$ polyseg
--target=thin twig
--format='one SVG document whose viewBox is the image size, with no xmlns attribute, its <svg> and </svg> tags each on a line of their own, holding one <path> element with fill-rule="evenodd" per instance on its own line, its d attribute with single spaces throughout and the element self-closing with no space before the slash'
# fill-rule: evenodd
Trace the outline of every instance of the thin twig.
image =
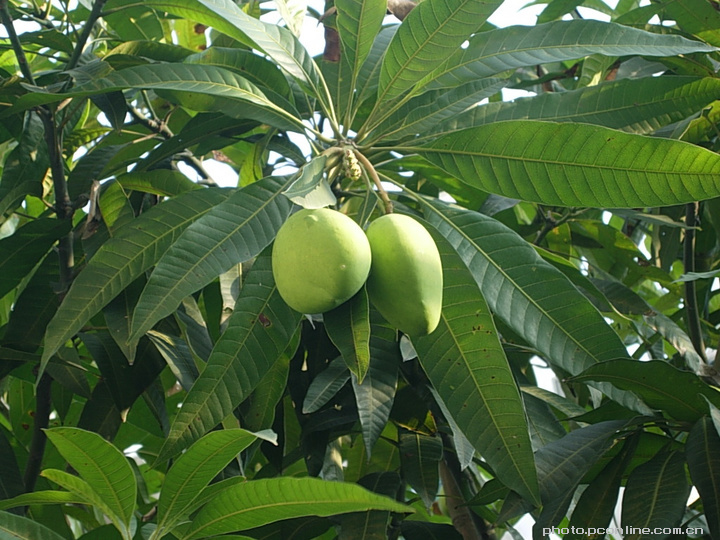
<svg viewBox="0 0 720 540">
<path fill-rule="evenodd" d="M 154 119 L 145 117 L 137 108 L 129 105 L 128 109 L 131 115 L 137 122 L 166 139 L 168 139 L 174 136 L 173 132 L 169 129 L 165 123 Z M 203 181 L 207 182 L 212 180 L 211 176 L 205 169 L 201 161 L 194 156 L 190 155 L 180 155 L 181 159 L 198 173 Z"/>
<path fill-rule="evenodd" d="M 52 378 L 46 373 L 41 376 L 37 386 L 36 397 L 36 404 L 34 418 L 33 433 L 27 462 L 24 475 L 24 485 L 26 493 L 33 492 L 40 472 L 46 443 L 46 436 L 44 431 L 49 425 L 49 419 L 51 411 L 51 388 Z"/>
<path fill-rule="evenodd" d="M 31 85 L 35 85 L 35 81 L 20 41 L 14 27 L 12 18 L 8 6 L 8 0 L 0 0 L 0 19 L 2 23 L 6 28 L 7 33 L 19 65 L 21 72 Z"/>
<path fill-rule="evenodd" d="M 100 17 L 104 6 L 107 0 L 95 0 L 89 17 L 85 24 L 76 44 L 71 57 L 66 65 L 66 71 L 74 69 L 77 65 L 87 42 L 91 34 L 94 24 Z"/>
<path fill-rule="evenodd" d="M 43 121 L 46 143 L 48 147 L 49 160 L 55 199 L 54 209 L 59 220 L 72 220 L 75 208 L 70 199 L 65 174 L 62 150 L 63 146 L 62 139 L 62 132 L 58 130 L 54 113 L 47 109 L 37 111 Z M 72 231 L 58 240 L 58 252 L 60 268 L 60 293 L 65 292 L 72 281 L 74 264 L 73 241 L 73 235 Z"/>
<path fill-rule="evenodd" d="M 695 280 L 689 280 L 685 282 L 685 315 L 688 333 L 695 350 L 705 363 L 707 361 L 701 327 L 699 306 L 697 301 L 696 284 Z M 686 227 L 683 245 L 683 260 L 685 273 L 695 272 L 695 230 L 697 219 L 697 214 L 699 206 L 698 202 L 686 203 Z"/>
</svg>

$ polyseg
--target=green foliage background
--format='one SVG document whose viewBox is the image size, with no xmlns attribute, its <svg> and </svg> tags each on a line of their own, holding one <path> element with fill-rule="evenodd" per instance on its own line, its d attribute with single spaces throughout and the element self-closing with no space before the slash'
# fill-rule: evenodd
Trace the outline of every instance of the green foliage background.
<svg viewBox="0 0 720 540">
<path fill-rule="evenodd" d="M 0 1 L 0 198 L 0 539 L 315 539 L 523 538 L 514 526 L 529 515 L 537 540 L 552 526 L 566 529 L 565 538 L 591 538 L 584 531 L 624 526 L 663 530 L 654 534 L 630 532 L 624 538 L 720 538 L 720 378 L 714 365 L 720 334 L 718 213 L 720 209 L 719 108 L 720 14 L 708 0 L 660 0 L 653 3 L 550 0 L 533 26 L 496 28 L 486 20 L 503 2 L 471 0 L 334 0 L 320 13 L 298 0 L 263 3 L 226 0 Z M 270 252 L 276 233 L 291 213 L 300 207 L 336 207 L 363 226 L 389 210 L 409 214 L 424 224 L 437 243 L 443 263 L 444 295 L 441 322 L 431 335 L 410 339 L 383 320 L 362 292 L 339 308 L 322 316 L 296 313 L 283 302 L 273 282 Z M 298 38 L 308 16 L 325 32 L 325 53 L 313 58 Z M 221 188 L 206 167 L 209 158 L 228 164 L 237 180 Z M 531 96 L 504 102 L 502 89 L 527 89 Z M 275 10 L 279 24 L 264 21 Z"/>
</svg>

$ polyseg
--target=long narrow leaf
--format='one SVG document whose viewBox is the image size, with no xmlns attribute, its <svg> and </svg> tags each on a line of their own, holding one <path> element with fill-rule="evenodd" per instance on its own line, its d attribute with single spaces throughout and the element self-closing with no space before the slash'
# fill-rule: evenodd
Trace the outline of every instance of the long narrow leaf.
<svg viewBox="0 0 720 540">
<path fill-rule="evenodd" d="M 310 55 L 295 36 L 288 30 L 275 24 L 265 22 L 248 15 L 236 4 L 230 0 L 148 0 L 146 4 L 212 27 L 248 45 L 264 52 L 300 83 L 329 107 L 331 102 L 324 88 L 320 71 Z"/>
<path fill-rule="evenodd" d="M 685 450 L 689 472 L 692 480 L 702 500 L 711 537 L 717 537 L 720 533 L 720 474 L 720 436 L 716 430 L 711 419 L 706 416 L 701 419 L 693 426 L 687 439 Z"/>
<path fill-rule="evenodd" d="M 270 177 L 242 189 L 220 204 L 187 228 L 157 264 L 135 310 L 131 340 L 137 339 L 154 325 L 157 321 L 173 312 L 185 297 L 200 289 L 234 265 L 248 260 L 260 253 L 273 239 L 276 233 L 289 214 L 292 203 L 280 193 L 284 185 L 280 180 Z"/>
<path fill-rule="evenodd" d="M 185 228 L 213 207 L 227 199 L 232 190 L 214 188 L 186 193 L 154 207 L 135 220 L 100 248 L 88 264 L 75 279 L 63 302 L 47 328 L 42 361 L 44 366 L 51 356 L 69 339 L 79 331 L 86 322 L 145 271 L 154 265 Z"/>
<path fill-rule="evenodd" d="M 371 326 L 369 300 L 364 286 L 354 297 L 331 311 L 325 314 L 323 318 L 328 335 L 340 352 L 346 365 L 355 375 L 359 384 L 361 384 L 369 368 L 370 360 L 370 346 Z"/>
<path fill-rule="evenodd" d="M 539 491 L 523 402 L 504 354 L 491 313 L 472 276 L 455 251 L 443 238 L 437 238 L 443 264 L 444 281 L 442 317 L 438 328 L 428 336 L 413 340 L 419 359 L 429 378 L 456 423 L 478 452 L 489 464 L 503 483 L 532 502 L 539 503 Z"/>
<path fill-rule="evenodd" d="M 720 92 L 720 80 L 713 78 L 679 77 L 648 77 L 637 79 L 626 79 L 605 82 L 589 87 L 567 92 L 549 92 L 530 98 L 521 98 L 511 102 L 489 103 L 464 112 L 435 126 L 429 134 L 421 134 L 421 138 L 435 137 L 458 130 L 499 121 L 529 119 L 588 123 L 640 134 L 648 134 L 663 126 L 685 119 L 703 108 L 717 98 Z"/>
<path fill-rule="evenodd" d="M 371 332 L 369 344 L 370 364 L 362 383 L 358 382 L 357 376 L 352 373 L 352 383 L 367 454 L 371 455 L 372 449 L 387 423 L 394 400 L 397 387 L 398 369 L 401 357 L 395 330 L 377 320 L 378 316 L 377 312 L 371 312 Z"/>
<path fill-rule="evenodd" d="M 573 20 L 552 22 L 531 27 L 515 26 L 478 33 L 469 40 L 468 47 L 456 50 L 454 55 L 417 85 L 427 85 L 431 88 L 456 86 L 461 83 L 489 76 L 511 69 L 580 58 L 593 54 L 609 56 L 639 55 L 650 56 L 670 56 L 695 52 L 710 52 L 716 49 L 704 43 L 689 40 L 677 35 L 661 35 L 618 24 L 589 20 Z"/>
<path fill-rule="evenodd" d="M 631 134 L 591 125 L 519 120 L 500 122 L 463 130 L 443 136 L 424 147 L 414 149 L 421 155 L 460 180 L 474 187 L 506 197 L 561 206 L 636 207 L 673 205 L 720 196 L 720 156 L 703 148 L 683 142 Z"/>
<path fill-rule="evenodd" d="M 173 524 L 184 517 L 188 509 L 201 492 L 226 465 L 257 438 L 254 434 L 241 429 L 213 431 L 194 443 L 185 453 L 181 455 L 168 472 L 164 480 L 158 505 L 158 529 L 171 529 Z"/>
<path fill-rule="evenodd" d="M 438 201 L 423 205 L 426 218 L 453 246 L 471 272 L 491 310 L 530 344 L 545 355 L 551 361 L 571 373 L 576 374 L 598 361 L 625 356 L 626 351 L 621 341 L 590 302 L 556 269 L 541 259 L 532 247 L 514 232 L 497 221 L 478 213 L 451 207 Z M 604 390 L 608 395 L 635 410 L 647 413 L 652 412 L 632 395 L 606 386 Z"/>
<path fill-rule="evenodd" d="M 0 537 L 16 540 L 65 540 L 64 537 L 48 528 L 40 523 L 34 520 L 2 511 L 0 511 Z"/>
<path fill-rule="evenodd" d="M 216 344 L 207 364 L 185 399 L 158 457 L 158 461 L 174 456 L 217 425 L 247 397 L 287 347 L 299 323 L 301 315 L 288 307 L 278 294 L 273 280 L 269 253 L 264 253 L 256 262 L 247 278 L 225 331 Z"/>
<path fill-rule="evenodd" d="M 134 473 L 127 459 L 120 450 L 97 434 L 76 428 L 60 427 L 45 430 L 49 439 L 67 461 L 99 496 L 103 498 L 108 507 L 122 520 L 124 524 L 129 525 L 135 506 L 137 486 Z"/>
<path fill-rule="evenodd" d="M 325 516 L 369 510 L 385 510 L 401 513 L 411 513 L 412 509 L 389 498 L 375 494 L 355 484 L 325 481 L 314 478 L 283 478 L 259 479 L 235 486 L 225 491 L 204 507 L 194 519 L 190 528 L 180 540 L 191 540 L 236 531 L 240 531 L 292 517 L 311 516 Z"/>
<path fill-rule="evenodd" d="M 627 480 L 622 503 L 622 524 L 642 529 L 667 528 L 677 527 L 684 513 L 690 491 L 685 470 L 685 461 L 683 453 L 677 452 L 662 452 L 634 470 Z M 629 539 L 639 539 L 643 535 L 635 533 L 625 536 Z"/>
<path fill-rule="evenodd" d="M 498 0 L 485 1 L 475 0 L 426 0 L 417 5 L 403 21 L 388 48 L 384 58 L 380 74 L 379 87 L 379 102 L 393 99 L 412 87 L 430 72 L 440 65 L 459 49 L 463 42 L 479 29 L 486 19 L 502 2 Z"/>
<path fill-rule="evenodd" d="M 56 240 L 69 232 L 70 228 L 70 222 L 47 218 L 40 218 L 30 222 L 19 228 L 10 236 L 0 240 L 0 252 L 3 256 L 0 260 L 0 299 L 24 279 L 47 253 Z"/>
</svg>

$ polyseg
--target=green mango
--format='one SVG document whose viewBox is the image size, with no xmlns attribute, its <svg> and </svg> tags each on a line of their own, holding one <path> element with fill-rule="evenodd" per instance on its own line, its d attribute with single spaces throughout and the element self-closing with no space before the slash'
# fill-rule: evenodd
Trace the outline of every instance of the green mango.
<svg viewBox="0 0 720 540">
<path fill-rule="evenodd" d="M 366 232 L 372 250 L 372 264 L 367 283 L 367 289 L 370 301 L 387 321 L 410 337 L 417 337 L 427 335 L 437 328 L 441 314 L 443 283 L 442 264 L 436 244 L 424 226 L 409 216 L 397 214 L 387 214 L 372 222 Z"/>
<path fill-rule="evenodd" d="M 371 266 L 371 252 L 368 240 L 360 226 L 347 216 L 333 209 L 302 209 L 291 216 L 278 231 L 272 250 L 272 271 L 280 295 L 290 307 L 302 313 L 323 313 L 340 305 L 356 294 L 366 281 Z"/>
</svg>

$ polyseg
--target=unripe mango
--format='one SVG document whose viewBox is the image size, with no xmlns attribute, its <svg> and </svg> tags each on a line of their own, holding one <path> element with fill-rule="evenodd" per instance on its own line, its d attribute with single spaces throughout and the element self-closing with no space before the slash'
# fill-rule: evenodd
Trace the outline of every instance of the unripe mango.
<svg viewBox="0 0 720 540">
<path fill-rule="evenodd" d="M 272 271 L 280 295 L 290 307 L 302 313 L 322 313 L 339 306 L 357 293 L 366 281 L 371 266 L 371 252 L 368 240 L 363 231 L 351 218 L 334 210 L 324 208 L 320 209 L 303 209 L 292 215 L 279 230 L 274 243 L 272 254 Z"/>
<path fill-rule="evenodd" d="M 437 327 L 441 315 L 443 282 L 441 259 L 436 244 L 427 230 L 417 221 L 409 216 L 397 214 L 387 214 L 372 222 L 366 232 L 371 247 L 372 255 L 371 271 L 367 281 L 369 299 L 385 319 L 394 326 L 412 337 L 427 335 Z"/>
</svg>

